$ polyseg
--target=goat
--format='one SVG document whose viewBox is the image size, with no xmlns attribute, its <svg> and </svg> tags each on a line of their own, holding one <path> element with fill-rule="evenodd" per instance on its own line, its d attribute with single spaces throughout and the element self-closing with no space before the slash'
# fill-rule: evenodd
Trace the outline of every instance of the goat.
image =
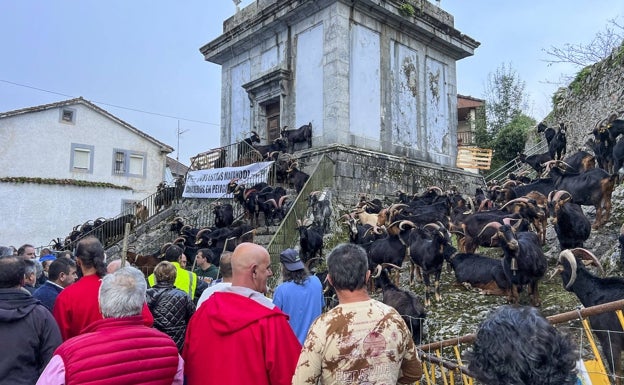
<svg viewBox="0 0 624 385">
<path fill-rule="evenodd" d="M 570 193 L 572 197 L 572 202 L 581 205 L 591 205 L 595 207 L 596 213 L 595 223 L 591 227 L 597 228 L 603 225 L 609 218 L 612 205 L 611 200 L 611 196 L 615 186 L 615 181 L 618 175 L 610 175 L 604 170 L 596 168 L 580 174 L 576 173 L 569 173 L 557 166 L 550 168 L 549 174 L 553 179 L 554 184 L 557 189 L 566 191 Z"/>
<path fill-rule="evenodd" d="M 226 227 L 230 226 L 234 221 L 234 217 L 233 208 L 231 204 L 227 203 L 221 204 L 212 204 L 212 211 L 214 215 L 214 223 L 217 228 Z"/>
<path fill-rule="evenodd" d="M 422 340 L 422 326 L 426 315 L 426 311 L 423 305 L 421 298 L 409 291 L 400 289 L 391 282 L 388 271 L 381 266 L 383 265 L 378 265 L 378 269 L 373 277 L 376 281 L 376 285 L 382 289 L 382 302 L 387 305 L 392 307 L 401 315 L 411 332 L 413 341 L 417 345 L 421 344 Z"/>
<path fill-rule="evenodd" d="M 551 159 L 559 160 L 562 159 L 566 152 L 567 142 L 566 133 L 567 129 L 563 123 L 560 123 L 560 127 L 548 145 L 548 149 Z"/>
<path fill-rule="evenodd" d="M 154 198 L 154 205 L 156 209 L 156 213 L 159 213 L 161 209 L 169 207 L 176 199 L 177 187 L 167 187 L 165 183 L 161 182 L 157 187 L 156 195 Z"/>
<path fill-rule="evenodd" d="M 612 277 L 600 278 L 590 273 L 585 267 L 583 261 L 588 261 L 588 264 L 594 264 L 602 273 L 602 268 L 596 256 L 586 249 L 577 248 L 570 250 L 564 250 L 559 254 L 557 270 L 561 277 L 565 290 L 574 293 L 584 307 L 588 307 L 623 299 L 624 295 L 624 280 L 620 277 Z M 611 373 L 620 378 L 623 374 L 621 364 L 621 354 L 624 347 L 624 334 L 616 313 L 610 312 L 588 317 L 590 324 L 600 344 Z"/>
<path fill-rule="evenodd" d="M 331 200 L 329 192 L 324 192 L 316 191 L 311 193 L 308 197 L 308 207 L 311 208 L 312 213 L 314 220 L 314 224 L 318 226 L 322 226 L 324 232 L 329 231 L 331 215 L 332 215 Z"/>
<path fill-rule="evenodd" d="M 526 163 L 538 173 L 540 176 L 544 170 L 544 165 L 547 161 L 552 160 L 552 155 L 551 157 L 550 152 L 545 152 L 547 153 L 535 154 L 528 156 L 522 153 L 518 154 L 518 160 L 521 162 Z"/>
<path fill-rule="evenodd" d="M 287 146 L 287 141 L 283 138 L 276 138 L 270 143 L 266 145 L 253 145 L 253 147 L 257 152 L 261 154 L 264 159 L 268 158 L 271 153 L 278 152 L 282 152 L 286 150 Z"/>
<path fill-rule="evenodd" d="M 519 302 L 519 290 L 527 284 L 532 306 L 541 306 L 538 288 L 539 281 L 545 274 L 547 267 L 547 262 L 536 234 L 531 232 L 516 232 L 511 226 L 494 223 L 494 225 L 497 230 L 496 236 L 499 240 L 499 244 L 504 253 L 502 264 L 504 272 L 511 284 L 511 295 L 508 300 L 515 305 Z"/>
<path fill-rule="evenodd" d="M 589 238 L 591 231 L 591 224 L 583 212 L 581 206 L 572 202 L 572 196 L 566 191 L 560 190 L 550 194 L 548 198 L 549 202 L 552 208 L 553 225 L 560 245 L 561 250 L 580 247 L 583 247 L 583 243 Z"/>
<path fill-rule="evenodd" d="M 570 170 L 581 173 L 589 170 L 595 168 L 596 164 L 596 157 L 588 152 L 586 151 L 577 151 L 577 152 L 564 158 L 563 162 L 568 165 Z"/>
<path fill-rule="evenodd" d="M 412 262 L 420 269 L 425 287 L 425 306 L 430 306 L 432 294 L 437 301 L 441 301 L 440 286 L 440 278 L 444 261 L 457 251 L 451 244 L 450 235 L 444 227 L 439 224 L 428 224 L 422 228 L 414 228 L 409 234 L 407 251 Z M 413 284 L 413 275 L 410 273 L 410 284 Z M 430 275 L 433 275 L 433 287 L 432 289 Z"/>
<path fill-rule="evenodd" d="M 312 147 L 312 134 L 313 134 L 311 122 L 306 125 L 301 125 L 298 129 L 292 130 L 287 130 L 285 125 L 281 132 L 281 136 L 287 140 L 288 144 L 288 152 L 293 154 L 294 150 L 294 144 L 303 142 L 307 143 L 309 149 Z"/>
<path fill-rule="evenodd" d="M 409 260 L 407 249 L 409 246 L 409 234 L 411 230 L 417 226 L 408 221 L 400 221 L 392 224 L 387 227 L 387 233 L 386 237 L 373 241 L 370 245 L 367 252 L 369 263 L 369 270 L 374 271 L 377 265 L 385 263 L 389 263 L 396 266 L 401 267 L 403 262 L 406 258 Z M 395 281 L 398 286 L 398 273 L 395 277 Z"/>
<path fill-rule="evenodd" d="M 503 266 L 500 259 L 487 257 L 479 254 L 469 253 L 457 253 L 447 260 L 454 271 L 456 282 L 465 286 L 479 289 L 482 294 L 500 295 L 510 297 L 511 293 L 511 284 L 504 273 Z"/>
<path fill-rule="evenodd" d="M 309 178 L 308 174 L 304 172 L 299 170 L 297 162 L 293 162 L 287 171 L 288 177 L 290 183 L 295 189 L 298 194 L 303 188 L 305 184 Z"/>
<path fill-rule="evenodd" d="M 556 129 L 548 127 L 544 122 L 540 122 L 542 123 L 539 123 L 537 129 L 537 133 L 544 133 L 544 137 L 549 145 L 556 133 Z"/>
<path fill-rule="evenodd" d="M 300 238 L 299 242 L 300 246 L 300 253 L 302 261 L 305 263 L 309 260 L 316 257 L 321 258 L 324 244 L 323 239 L 324 233 L 322 227 L 302 223 L 301 220 L 297 220 L 297 228 Z"/>
<path fill-rule="evenodd" d="M 243 158 L 246 158 L 249 152 L 253 151 L 253 143 L 260 143 L 260 137 L 257 132 L 251 130 L 250 136 L 244 139 L 238 143 L 237 148 L 237 159 L 239 160 Z"/>
<path fill-rule="evenodd" d="M 137 224 L 141 224 L 146 222 L 148 218 L 149 214 L 149 210 L 148 210 L 147 206 L 146 206 L 139 202 L 135 202 L 135 216 L 137 220 Z"/>
<path fill-rule="evenodd" d="M 612 156 L 614 164 L 613 171 L 616 174 L 618 178 L 616 182 L 618 185 L 622 180 L 621 176 L 624 172 L 624 138 L 619 138 L 613 148 L 612 152 Z"/>
</svg>

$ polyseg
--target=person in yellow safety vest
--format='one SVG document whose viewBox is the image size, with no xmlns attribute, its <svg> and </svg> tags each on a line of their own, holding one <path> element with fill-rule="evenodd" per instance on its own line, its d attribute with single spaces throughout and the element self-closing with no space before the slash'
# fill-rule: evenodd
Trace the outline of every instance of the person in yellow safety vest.
<svg viewBox="0 0 624 385">
<path fill-rule="evenodd" d="M 177 274 L 174 284 L 175 287 L 185 292 L 194 300 L 200 296 L 203 291 L 208 285 L 203 281 L 198 279 L 196 274 L 181 267 L 178 261 L 180 256 L 183 255 L 183 249 L 176 245 L 170 245 L 165 252 L 164 260 L 171 262 L 175 266 Z M 153 273 L 148 278 L 148 282 L 151 287 L 155 285 L 155 277 Z"/>
</svg>

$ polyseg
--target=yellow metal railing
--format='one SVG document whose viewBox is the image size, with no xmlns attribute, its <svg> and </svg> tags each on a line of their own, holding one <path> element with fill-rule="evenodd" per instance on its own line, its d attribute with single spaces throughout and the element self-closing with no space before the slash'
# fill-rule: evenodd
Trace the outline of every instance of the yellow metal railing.
<svg viewBox="0 0 624 385">
<path fill-rule="evenodd" d="M 461 352 L 472 344 L 476 338 L 476 334 L 468 334 L 459 337 L 431 343 L 418 346 L 423 364 L 423 376 L 420 383 L 431 385 L 449 385 L 462 384 L 473 385 L 474 380 L 472 375 L 461 359 Z M 583 362 L 588 375 L 591 379 L 593 385 L 615 383 L 615 375 L 608 373 L 594 338 L 594 333 L 591 329 L 587 317 L 608 312 L 615 312 L 624 330 L 624 316 L 621 309 L 624 309 L 624 300 L 612 302 L 546 317 L 552 325 L 560 325 L 566 322 L 580 320 L 582 324 L 582 333 L 593 357 L 589 358 L 587 353 L 583 354 Z M 622 333 L 622 331 L 610 331 L 610 333 Z"/>
</svg>

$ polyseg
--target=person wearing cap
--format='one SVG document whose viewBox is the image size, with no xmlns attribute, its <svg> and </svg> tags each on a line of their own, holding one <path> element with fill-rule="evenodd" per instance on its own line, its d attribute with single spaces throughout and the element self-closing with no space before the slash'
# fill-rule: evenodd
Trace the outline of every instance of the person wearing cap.
<svg viewBox="0 0 624 385">
<path fill-rule="evenodd" d="M 290 248 L 283 251 L 280 255 L 280 261 L 282 265 L 282 283 L 276 287 L 272 302 L 277 306 L 285 313 L 289 315 L 289 322 L 294 332 L 302 345 L 306 337 L 309 328 L 312 323 L 322 312 L 324 305 L 323 289 L 320 280 L 315 275 L 311 275 L 301 260 L 297 251 Z"/>
</svg>

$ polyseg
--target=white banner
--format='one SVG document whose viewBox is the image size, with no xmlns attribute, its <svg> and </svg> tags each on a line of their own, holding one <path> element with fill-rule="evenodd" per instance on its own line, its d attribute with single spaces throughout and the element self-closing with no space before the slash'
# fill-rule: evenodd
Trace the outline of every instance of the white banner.
<svg viewBox="0 0 624 385">
<path fill-rule="evenodd" d="M 227 186 L 232 179 L 238 179 L 237 184 L 246 184 L 248 188 L 254 184 L 262 182 L 267 182 L 269 169 L 273 162 L 261 162 L 239 167 L 229 167 L 192 171 L 187 173 L 185 188 L 183 194 L 183 198 L 218 198 L 222 197 L 231 198 L 233 194 L 227 194 Z"/>
</svg>

